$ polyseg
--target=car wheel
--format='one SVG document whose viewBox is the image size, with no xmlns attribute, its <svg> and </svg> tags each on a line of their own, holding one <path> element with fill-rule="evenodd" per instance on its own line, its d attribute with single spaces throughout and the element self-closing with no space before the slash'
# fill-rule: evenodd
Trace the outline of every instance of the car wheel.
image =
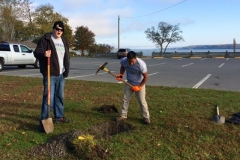
<svg viewBox="0 0 240 160">
<path fill-rule="evenodd" d="M 18 68 L 26 68 L 26 65 L 18 65 Z"/>
<path fill-rule="evenodd" d="M 39 70 L 40 66 L 39 60 L 36 59 L 34 66 L 37 70 L 38 68 Z"/>
<path fill-rule="evenodd" d="M 0 72 L 3 70 L 4 64 L 2 60 L 0 60 Z"/>
</svg>

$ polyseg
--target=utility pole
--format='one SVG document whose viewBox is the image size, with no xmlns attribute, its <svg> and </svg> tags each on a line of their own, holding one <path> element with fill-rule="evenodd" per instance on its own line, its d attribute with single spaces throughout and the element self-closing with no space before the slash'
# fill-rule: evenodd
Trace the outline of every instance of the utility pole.
<svg viewBox="0 0 240 160">
<path fill-rule="evenodd" d="M 236 42 L 234 37 L 233 42 L 233 50 L 235 54 L 236 51 Z"/>
<path fill-rule="evenodd" d="M 120 16 L 118 14 L 118 51 L 120 47 Z"/>
</svg>

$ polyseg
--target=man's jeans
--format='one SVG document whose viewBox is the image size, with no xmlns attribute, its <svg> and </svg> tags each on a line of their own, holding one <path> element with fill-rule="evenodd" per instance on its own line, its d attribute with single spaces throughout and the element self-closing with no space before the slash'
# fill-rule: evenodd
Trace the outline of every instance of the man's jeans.
<svg viewBox="0 0 240 160">
<path fill-rule="evenodd" d="M 51 76 L 50 79 L 50 111 L 54 110 L 54 118 L 57 119 L 64 117 L 64 108 L 63 104 L 64 96 L 64 91 L 65 79 L 63 75 L 62 74 L 59 76 Z M 48 98 L 48 85 L 47 76 L 44 76 L 43 79 L 44 90 L 43 95 L 42 108 L 40 121 L 44 119 L 48 118 L 48 104 L 47 106 Z"/>
</svg>

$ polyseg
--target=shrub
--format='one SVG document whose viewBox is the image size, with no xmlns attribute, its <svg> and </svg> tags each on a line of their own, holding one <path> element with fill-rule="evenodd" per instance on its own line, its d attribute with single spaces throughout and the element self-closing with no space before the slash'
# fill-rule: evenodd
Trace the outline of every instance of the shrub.
<svg viewBox="0 0 240 160">
<path fill-rule="evenodd" d="M 82 135 L 80 136 L 76 139 L 74 139 L 70 142 L 74 152 L 76 155 L 77 156 L 83 158 L 81 159 L 85 159 L 89 158 L 92 151 L 92 149 L 96 144 L 95 139 L 94 141 L 94 136 L 90 135 Z"/>
</svg>

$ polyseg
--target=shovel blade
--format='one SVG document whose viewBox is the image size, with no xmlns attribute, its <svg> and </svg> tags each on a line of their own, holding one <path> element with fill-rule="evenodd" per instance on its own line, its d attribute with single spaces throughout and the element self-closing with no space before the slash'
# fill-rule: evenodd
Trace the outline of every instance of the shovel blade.
<svg viewBox="0 0 240 160">
<path fill-rule="evenodd" d="M 49 118 L 42 120 L 42 122 L 44 129 L 47 134 L 50 133 L 52 133 L 54 129 L 53 121 L 52 118 Z"/>
<path fill-rule="evenodd" d="M 213 116 L 213 121 L 217 123 L 218 124 L 224 124 L 225 122 L 225 117 L 224 116 L 220 116 L 217 115 Z"/>
</svg>

